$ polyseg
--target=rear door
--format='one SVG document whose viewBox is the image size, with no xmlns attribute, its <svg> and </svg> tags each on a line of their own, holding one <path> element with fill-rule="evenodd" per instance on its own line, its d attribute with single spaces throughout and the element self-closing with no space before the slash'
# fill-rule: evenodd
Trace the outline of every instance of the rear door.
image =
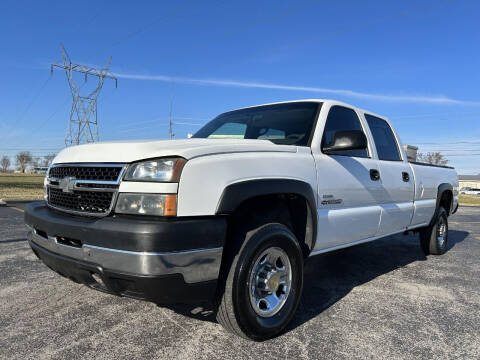
<svg viewBox="0 0 480 360">
<path fill-rule="evenodd" d="M 318 185 L 317 189 L 318 197 L 317 205 L 318 221 L 317 241 L 314 250 L 318 251 L 372 237 L 376 235 L 380 219 L 381 208 L 377 203 L 378 194 L 383 191 L 379 180 L 375 176 L 379 171 L 377 160 L 372 157 L 371 141 L 367 133 L 365 124 L 354 109 L 338 105 L 329 106 L 323 105 L 315 135 L 315 139 L 312 143 L 312 153 L 315 160 Z M 362 130 L 369 140 L 369 148 L 364 150 L 350 150 L 328 155 L 321 152 L 322 145 L 328 145 L 332 140 L 335 132 L 344 130 Z"/>
<path fill-rule="evenodd" d="M 379 117 L 365 113 L 364 115 L 370 130 L 375 145 L 380 173 L 380 181 L 382 188 L 379 201 L 382 212 L 378 235 L 383 235 L 402 230 L 409 226 L 412 219 L 414 207 L 413 201 L 414 197 L 414 178 L 411 167 L 406 160 L 401 157 L 405 154 L 400 150 L 399 142 L 389 123 L 385 120 Z"/>
</svg>

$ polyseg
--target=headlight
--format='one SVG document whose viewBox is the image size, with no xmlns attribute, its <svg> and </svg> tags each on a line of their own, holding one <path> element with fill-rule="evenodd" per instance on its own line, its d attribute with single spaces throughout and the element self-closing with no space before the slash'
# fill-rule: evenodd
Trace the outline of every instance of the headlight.
<svg viewBox="0 0 480 360">
<path fill-rule="evenodd" d="M 124 180 L 137 181 L 168 182 L 178 182 L 180 177 L 181 172 L 186 162 L 186 160 L 182 158 L 165 158 L 159 159 L 135 163 L 129 166 L 125 176 Z"/>
<path fill-rule="evenodd" d="M 120 193 L 118 196 L 115 212 L 118 213 L 129 214 L 163 216 L 176 216 L 177 210 L 177 195 L 151 194 Z"/>
</svg>

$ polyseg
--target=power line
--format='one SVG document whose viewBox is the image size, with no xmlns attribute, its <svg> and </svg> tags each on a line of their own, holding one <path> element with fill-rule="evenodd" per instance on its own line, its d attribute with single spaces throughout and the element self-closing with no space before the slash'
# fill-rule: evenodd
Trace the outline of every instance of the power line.
<svg viewBox="0 0 480 360">
<path fill-rule="evenodd" d="M 284 50 L 290 48 L 298 47 L 319 39 L 331 38 L 340 35 L 344 35 L 344 34 L 374 25 L 382 23 L 387 21 L 394 20 L 416 13 L 419 13 L 426 10 L 433 8 L 437 6 L 442 5 L 448 1 L 456 1 L 454 0 L 442 0 L 444 1 L 439 1 L 432 5 L 423 6 L 408 10 L 395 14 L 385 17 L 381 19 L 372 21 L 359 26 L 354 26 L 348 29 L 335 31 L 317 38 L 295 43 L 291 45 L 285 45 L 272 50 L 268 53 L 273 53 Z M 242 30 L 238 30 L 209 41 L 203 44 L 209 44 L 229 36 L 237 34 Z M 217 68 L 223 66 L 231 64 L 237 62 L 227 62 L 219 65 Z M 285 16 L 282 14 L 270 18 L 270 19 Z M 259 56 L 264 56 L 266 52 L 262 52 Z M 254 24 L 255 27 L 258 24 Z M 200 125 L 199 123 L 194 125 Z"/>
<path fill-rule="evenodd" d="M 0 150 L 5 151 L 43 151 L 54 151 L 62 149 L 60 148 L 0 148 Z"/>
<path fill-rule="evenodd" d="M 18 127 L 19 121 L 20 123 L 23 119 L 25 115 L 33 104 L 41 94 L 42 92 L 49 82 L 52 76 L 50 75 L 42 84 L 38 90 L 34 95 L 30 101 L 21 113 L 15 124 L 15 127 Z M 7 135 L 6 137 L 10 137 L 14 130 L 11 130 Z"/>
<path fill-rule="evenodd" d="M 480 151 L 480 148 L 477 148 L 473 149 L 421 149 L 423 150 L 418 152 L 421 152 L 459 152 L 467 152 L 476 151 Z"/>
<path fill-rule="evenodd" d="M 473 154 L 449 154 L 445 155 L 445 157 L 458 156 L 468 157 L 473 156 L 480 156 L 480 153 L 475 153 Z"/>
<path fill-rule="evenodd" d="M 33 130 L 32 129 L 32 133 L 36 133 L 39 130 L 43 129 L 52 118 L 71 100 L 68 98 L 63 102 L 60 107 L 59 107 L 48 117 L 47 117 L 45 121 L 38 126 Z"/>
<path fill-rule="evenodd" d="M 431 145 L 427 144 L 416 143 L 416 144 L 425 148 L 438 149 L 440 146 L 440 149 L 447 149 L 464 148 L 468 149 L 473 147 L 474 148 L 478 146 L 480 146 L 480 143 L 447 143 Z"/>
<path fill-rule="evenodd" d="M 47 85 L 50 80 L 52 76 L 50 75 L 46 80 L 40 87 L 36 93 L 34 95 L 30 102 L 28 103 L 17 122 L 21 120 L 28 111 L 32 105 L 40 95 L 41 93 Z"/>
<path fill-rule="evenodd" d="M 191 5 L 189 4 L 195 1 L 193 0 L 189 0 L 185 2 L 181 6 L 168 13 L 157 18 L 153 21 L 142 27 L 128 34 L 122 38 L 112 43 L 109 48 L 114 47 L 127 40 L 145 31 L 149 28 L 158 23 L 169 18 L 173 15 L 179 12 L 184 9 L 187 5 Z"/>
<path fill-rule="evenodd" d="M 126 35 L 125 37 L 113 43 L 110 47 L 113 47 L 130 38 L 133 37 L 146 30 L 150 27 L 157 23 L 167 19 L 170 16 L 183 9 L 188 4 L 193 2 L 195 0 L 191 0 L 185 2 L 182 6 L 178 8 L 166 15 L 160 17 L 143 27 Z M 62 104 L 58 109 L 53 112 L 51 116 L 47 118 L 47 119 L 38 129 L 43 128 L 49 120 L 55 116 L 56 114 L 65 104 Z M 99 15 L 97 14 L 92 17 L 88 22 L 89 23 L 93 21 Z M 51 76 L 46 80 L 50 80 Z M 42 91 L 44 86 L 42 86 Z M 104 97 L 103 101 L 106 99 Z"/>
<path fill-rule="evenodd" d="M 176 116 L 172 116 L 173 121 L 178 124 L 180 124 L 174 120 L 186 120 L 209 121 L 213 118 L 202 118 L 188 117 Z M 134 123 L 137 125 L 150 124 L 148 123 L 157 124 L 159 120 L 167 119 L 169 115 L 164 115 L 155 118 L 151 120 L 136 122 Z M 128 123 L 120 124 L 117 126 L 121 128 L 123 127 L 132 125 L 132 122 Z M 195 125 L 203 125 L 199 123 Z"/>
<path fill-rule="evenodd" d="M 250 23 L 248 27 L 230 32 L 231 33 L 224 34 L 204 43 L 203 45 L 207 45 L 215 42 L 219 40 L 224 39 L 230 36 L 236 35 L 246 29 L 250 29 L 261 24 L 280 18 L 302 9 L 307 6 L 303 6 L 305 7 L 300 7 L 295 10 L 294 11 L 290 10 L 286 12 L 272 16 L 267 19 L 263 19 L 257 23 L 251 24 Z M 175 13 L 181 9 L 176 9 L 170 13 L 157 19 L 144 27 L 129 34 L 121 40 L 114 42 L 111 46 L 116 46 L 121 42 L 126 40 L 144 31 L 153 25 L 162 20 L 167 19 L 171 15 Z M 174 137 L 173 130 L 173 125 L 201 126 L 203 124 L 195 123 L 181 123 L 172 121 L 173 92 L 173 83 L 172 85 L 172 98 L 170 106 L 169 125 L 169 136 L 171 139 Z M 186 6 L 189 2 L 183 4 L 182 8 Z M 126 132 L 130 130 L 128 129 L 118 132 Z M 311 3 L 318 2 L 316 0 Z"/>
<path fill-rule="evenodd" d="M 189 123 L 177 122 L 173 121 L 173 117 L 171 123 L 170 122 L 166 123 L 156 123 L 150 126 L 140 127 L 140 128 L 136 126 L 134 127 L 127 128 L 114 130 L 114 132 L 119 133 L 124 133 L 136 130 L 136 131 L 148 129 L 152 129 L 155 126 L 167 126 L 171 128 L 175 125 L 179 125 L 198 126 L 202 126 L 205 124 L 195 123 Z M 170 129 L 171 132 L 174 129 Z"/>
<path fill-rule="evenodd" d="M 329 37 L 346 33 L 357 29 L 369 26 L 380 23 L 385 21 L 402 17 L 410 14 L 416 12 L 422 11 L 444 3 L 447 1 L 455 1 L 453 0 L 446 0 L 437 2 L 433 5 L 420 7 L 414 9 L 390 16 L 386 18 L 374 21 L 363 25 L 359 27 L 356 27 L 345 30 L 334 32 L 326 36 Z M 116 46 L 120 43 L 145 31 L 150 27 L 166 18 L 181 9 L 179 8 L 164 16 L 158 18 L 152 22 L 141 28 L 129 34 L 123 38 L 112 44 L 112 46 Z M 230 33 L 212 40 L 209 42 L 213 42 L 226 37 L 237 34 L 242 30 L 234 31 Z M 309 41 L 298 44 L 298 43 L 292 46 L 281 47 L 281 49 L 299 46 L 313 40 L 309 40 Z M 186 125 L 199 126 L 202 124 L 186 123 L 174 123 L 180 125 Z M 181 8 L 190 3 L 194 1 L 186 1 Z M 274 16 L 279 17 L 286 15 L 284 13 L 280 16 Z M 321 36 L 322 39 L 325 36 Z"/>
<path fill-rule="evenodd" d="M 123 133 L 130 132 L 134 130 L 138 131 L 148 129 L 152 129 L 152 126 L 146 126 L 148 127 L 144 127 L 138 128 L 138 127 L 123 129 L 116 131 L 118 133 Z M 157 124 L 160 126 L 169 126 L 169 124 L 167 123 L 163 124 Z"/>
<path fill-rule="evenodd" d="M 480 145 L 480 140 L 474 140 L 472 141 L 464 141 L 446 142 L 415 142 L 416 144 L 421 145 L 436 145 L 455 144 L 463 144 Z"/>
<path fill-rule="evenodd" d="M 182 6 L 178 8 L 166 15 L 161 16 L 145 26 L 135 31 L 128 34 L 123 38 L 111 44 L 111 48 L 130 38 L 135 36 L 140 33 L 145 31 L 150 27 L 159 22 L 166 19 L 170 16 L 173 15 L 184 8 L 185 6 L 194 1 L 195 0 L 190 0 L 185 2 Z M 29 103 L 24 110 L 21 117 L 22 118 L 32 105 L 41 93 L 46 86 L 49 81 L 52 77 L 51 74 L 35 94 L 31 101 Z M 87 21 L 87 25 L 94 21 L 101 13 L 101 12 L 96 13 Z M 54 112 L 40 127 L 43 128 L 46 122 L 50 120 L 61 108 L 64 104 L 56 110 Z M 10 132 L 8 136 L 12 133 Z M 18 120 L 17 123 L 18 126 Z"/>
<path fill-rule="evenodd" d="M 32 129 L 32 133 L 35 133 L 44 129 L 44 128 L 51 119 L 71 100 L 68 98 L 53 112 L 52 112 L 50 116 L 42 123 L 36 128 L 33 131 Z M 108 93 L 101 99 L 96 103 L 101 103 L 105 101 L 105 99 L 109 97 L 113 92 L 113 91 L 109 93 Z M 86 84 L 84 82 L 81 87 L 82 87 Z"/>
<path fill-rule="evenodd" d="M 174 119 L 185 120 L 191 120 L 204 121 L 208 121 L 212 120 L 211 116 L 210 118 L 203 118 L 187 117 L 174 117 Z"/>
<path fill-rule="evenodd" d="M 32 129 L 32 133 L 36 133 L 39 130 L 43 130 L 43 129 L 47 124 L 70 100 L 70 97 L 69 97 L 57 108 L 56 109 L 50 116 L 46 118 L 46 120 L 33 130 Z M 80 91 L 86 84 L 86 82 L 85 82 L 79 87 Z"/>
<path fill-rule="evenodd" d="M 380 19 L 362 23 L 359 25 L 352 26 L 346 29 L 337 30 L 317 37 L 285 45 L 278 47 L 267 52 L 263 51 L 247 59 L 251 60 L 257 57 L 262 57 L 268 54 L 277 53 L 287 49 L 290 49 L 298 47 L 321 40 L 332 38 L 336 36 L 343 35 L 351 32 L 370 27 L 370 26 L 380 24 L 392 20 L 396 20 L 409 15 L 422 12 L 446 3 L 456 1 L 454 0 L 442 0 L 434 2 L 434 4 L 412 8 L 413 9 L 408 10 L 384 17 Z M 239 61 L 232 61 L 223 63 L 215 66 L 216 69 L 229 65 L 245 61 L 241 60 Z"/>
<path fill-rule="evenodd" d="M 51 64 L 51 70 L 52 74 L 54 67 L 65 70 L 73 99 L 72 109 L 71 109 L 67 135 L 65 138 L 65 145 L 67 146 L 98 141 L 97 101 L 99 94 L 104 83 L 105 79 L 113 79 L 117 87 L 117 79 L 113 74 L 109 72 L 111 57 L 108 58 L 106 66 L 101 69 L 74 63 L 72 61 L 61 43 L 62 57 L 62 63 Z M 78 86 L 73 77 L 74 72 L 84 74 L 86 83 L 88 75 L 98 77 L 97 86 L 88 94 L 82 96 L 80 92 L 82 86 Z"/>
<path fill-rule="evenodd" d="M 197 126 L 202 126 L 205 124 L 196 123 L 192 123 L 178 122 L 174 122 L 175 125 L 182 125 Z"/>
<path fill-rule="evenodd" d="M 238 28 L 231 32 L 225 33 L 203 42 L 197 42 L 193 44 L 193 47 L 199 48 L 204 48 L 204 47 L 215 43 L 218 41 L 223 40 L 229 37 L 234 36 L 244 31 L 249 30 L 260 25 L 263 25 L 272 21 L 277 20 L 286 16 L 297 12 L 304 9 L 313 4 L 320 2 L 319 0 L 314 0 L 295 8 L 290 8 L 282 12 L 260 20 L 252 23 L 248 23 L 248 26 L 242 28 Z M 160 60 L 164 60 L 172 58 L 176 55 L 178 55 L 182 53 L 186 53 L 186 50 L 191 50 L 192 46 L 182 48 L 183 51 L 178 52 L 174 54 L 170 54 L 166 57 Z"/>
<path fill-rule="evenodd" d="M 413 118 L 411 119 L 424 118 L 435 117 L 452 116 L 450 115 L 459 116 L 472 115 L 476 115 L 480 116 L 480 112 L 471 112 L 461 113 L 455 112 L 452 112 L 448 113 L 439 113 L 419 114 L 416 115 L 414 114 L 407 115 L 393 116 L 389 118 L 394 119 L 406 119 Z"/>
</svg>

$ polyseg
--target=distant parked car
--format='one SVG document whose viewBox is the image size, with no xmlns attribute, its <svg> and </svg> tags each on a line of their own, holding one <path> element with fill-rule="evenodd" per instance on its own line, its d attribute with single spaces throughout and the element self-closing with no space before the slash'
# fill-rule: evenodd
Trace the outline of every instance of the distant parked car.
<svg viewBox="0 0 480 360">
<path fill-rule="evenodd" d="M 480 196 L 480 189 L 478 188 L 472 188 L 466 187 L 461 189 L 460 194 L 471 195 L 475 195 Z"/>
</svg>

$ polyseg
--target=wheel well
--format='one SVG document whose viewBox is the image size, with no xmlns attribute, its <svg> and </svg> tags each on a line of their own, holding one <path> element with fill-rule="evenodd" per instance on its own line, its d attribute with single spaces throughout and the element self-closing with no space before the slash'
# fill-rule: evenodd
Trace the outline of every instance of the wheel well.
<svg viewBox="0 0 480 360">
<path fill-rule="evenodd" d="M 453 195 L 452 191 L 448 190 L 445 190 L 442 194 L 440 199 L 439 206 L 443 207 L 447 212 L 447 214 L 450 214 L 450 212 L 452 204 Z"/>
<path fill-rule="evenodd" d="M 278 222 L 288 227 L 294 234 L 299 241 L 305 257 L 309 255 L 314 245 L 314 233 L 312 213 L 308 202 L 303 196 L 296 194 L 276 194 L 272 195 L 258 196 L 246 200 L 241 203 L 229 217 L 227 233 L 231 240 L 234 231 L 249 231 L 265 223 L 272 222 Z"/>
</svg>

